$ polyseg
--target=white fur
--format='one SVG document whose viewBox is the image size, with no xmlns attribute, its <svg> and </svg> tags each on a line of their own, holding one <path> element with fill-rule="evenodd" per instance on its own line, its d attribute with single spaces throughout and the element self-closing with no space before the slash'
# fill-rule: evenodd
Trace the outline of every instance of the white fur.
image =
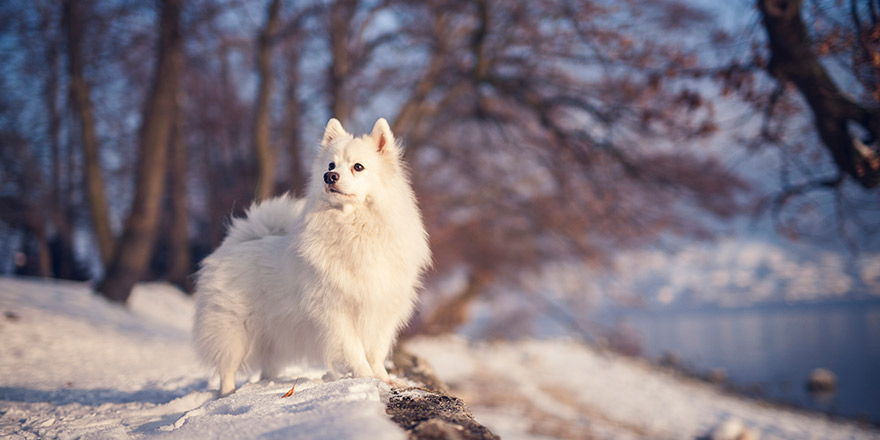
<svg viewBox="0 0 880 440">
<path fill-rule="evenodd" d="M 223 244 L 202 262 L 197 285 L 194 342 L 199 355 L 209 364 L 216 367 L 221 377 L 221 394 L 228 394 L 235 389 L 235 374 L 240 368 L 260 369 L 263 378 L 273 378 L 290 362 L 323 363 L 336 375 L 372 376 L 389 381 L 384 362 L 399 331 L 411 317 L 421 276 L 431 262 L 427 238 L 399 148 L 385 119 L 378 120 L 371 134 L 355 138 L 344 130 L 338 120 L 330 119 L 314 164 L 305 199 L 291 199 L 286 195 L 249 207 L 246 219 L 235 219 Z M 325 184 L 323 177 L 332 161 L 340 177 L 334 185 Z M 360 172 L 354 166 L 358 163 L 365 168 Z"/>
</svg>

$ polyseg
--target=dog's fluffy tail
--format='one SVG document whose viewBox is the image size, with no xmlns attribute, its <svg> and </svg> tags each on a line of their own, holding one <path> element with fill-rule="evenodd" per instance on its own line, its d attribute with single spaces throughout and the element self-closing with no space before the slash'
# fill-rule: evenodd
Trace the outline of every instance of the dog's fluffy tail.
<svg viewBox="0 0 880 440">
<path fill-rule="evenodd" d="M 278 197 L 260 202 L 256 202 L 249 207 L 244 218 L 233 218 L 227 236 L 222 244 L 237 244 L 273 235 L 280 236 L 287 235 L 296 223 L 303 210 L 305 200 L 292 198 L 287 193 Z"/>
</svg>

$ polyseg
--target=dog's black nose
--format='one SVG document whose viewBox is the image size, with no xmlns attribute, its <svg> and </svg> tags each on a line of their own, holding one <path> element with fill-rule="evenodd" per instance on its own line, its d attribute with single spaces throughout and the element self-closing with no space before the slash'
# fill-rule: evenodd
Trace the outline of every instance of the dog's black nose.
<svg viewBox="0 0 880 440">
<path fill-rule="evenodd" d="M 323 178 L 325 183 L 328 184 L 332 184 L 336 183 L 339 179 L 339 174 L 336 172 L 328 172 L 324 174 Z"/>
</svg>

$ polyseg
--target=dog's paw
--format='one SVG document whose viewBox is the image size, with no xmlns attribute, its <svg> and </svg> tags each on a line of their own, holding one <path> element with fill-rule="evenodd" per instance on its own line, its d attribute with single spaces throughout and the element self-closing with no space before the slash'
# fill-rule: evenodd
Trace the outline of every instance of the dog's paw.
<svg viewBox="0 0 880 440">
<path fill-rule="evenodd" d="M 332 371 L 329 371 L 323 375 L 321 379 L 324 382 L 332 382 L 337 380 L 341 378 L 342 376 Z"/>
</svg>

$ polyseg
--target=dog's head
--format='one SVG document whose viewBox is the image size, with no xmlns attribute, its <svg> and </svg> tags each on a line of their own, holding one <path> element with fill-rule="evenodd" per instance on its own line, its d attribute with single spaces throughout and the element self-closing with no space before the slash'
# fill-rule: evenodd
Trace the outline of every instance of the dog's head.
<svg viewBox="0 0 880 440">
<path fill-rule="evenodd" d="M 389 126 L 384 117 L 377 120 L 371 133 L 356 138 L 346 131 L 338 120 L 334 118 L 328 122 L 312 171 L 310 190 L 313 196 L 318 196 L 336 206 L 341 206 L 353 203 L 361 204 L 369 202 L 381 195 L 388 180 L 399 173 L 399 157 L 400 151 Z"/>
</svg>

